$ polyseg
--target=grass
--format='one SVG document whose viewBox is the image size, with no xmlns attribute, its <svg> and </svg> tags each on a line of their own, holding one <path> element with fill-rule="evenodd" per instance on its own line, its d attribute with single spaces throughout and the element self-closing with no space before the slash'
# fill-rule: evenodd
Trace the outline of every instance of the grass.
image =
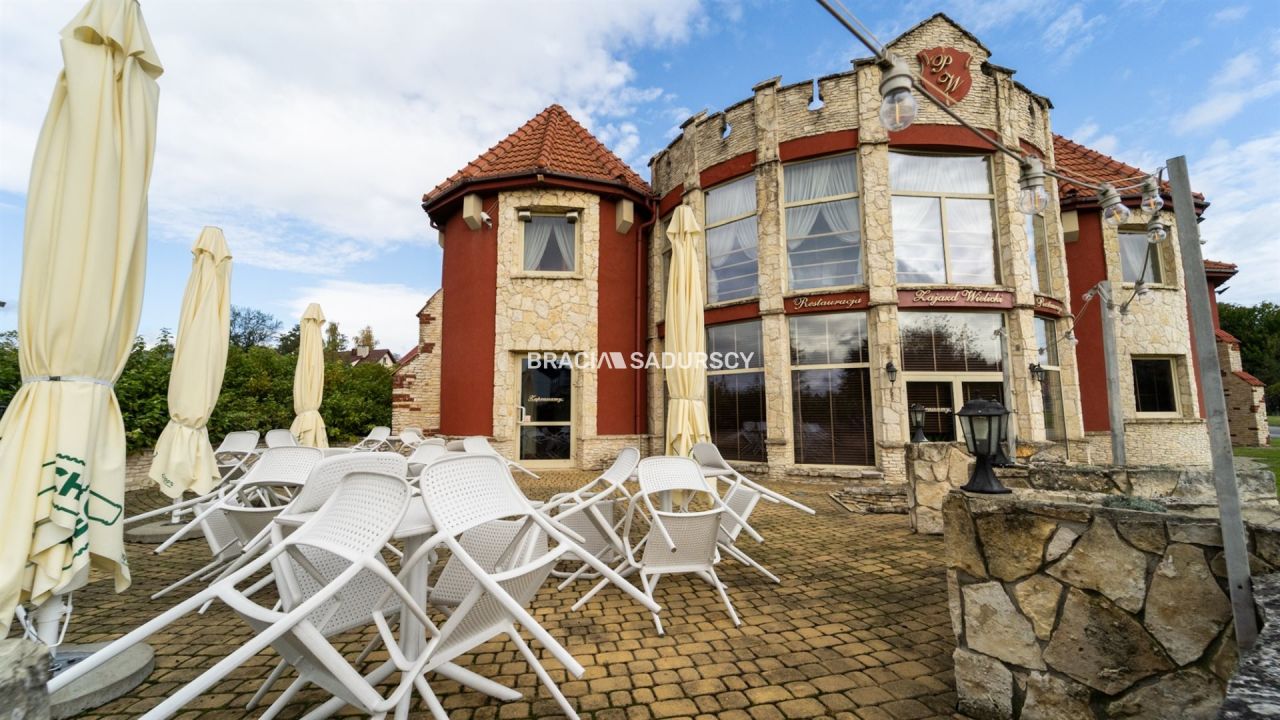
<svg viewBox="0 0 1280 720">
<path fill-rule="evenodd" d="M 1235 447 L 1234 456 L 1251 458 L 1260 462 L 1273 472 L 1277 479 L 1277 492 L 1280 493 L 1280 439 L 1271 438 L 1269 447 Z"/>
<path fill-rule="evenodd" d="M 1268 425 L 1275 426 L 1280 426 L 1280 415 L 1267 415 Z"/>
</svg>

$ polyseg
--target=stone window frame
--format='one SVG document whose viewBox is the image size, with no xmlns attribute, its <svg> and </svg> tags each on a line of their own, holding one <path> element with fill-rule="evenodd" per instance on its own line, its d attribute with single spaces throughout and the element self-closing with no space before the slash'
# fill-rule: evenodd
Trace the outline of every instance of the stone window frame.
<svg viewBox="0 0 1280 720">
<path fill-rule="evenodd" d="M 1051 430 L 1047 421 L 1050 416 L 1048 409 L 1042 404 L 1042 417 L 1045 421 L 1044 426 L 1047 441 L 1060 442 L 1066 440 L 1065 416 L 1065 407 L 1062 396 L 1059 338 L 1056 318 L 1036 316 L 1034 322 L 1036 326 L 1037 352 L 1037 361 L 1045 372 L 1045 379 L 1040 383 L 1043 403 L 1053 399 L 1048 393 L 1056 394 L 1057 421 L 1060 426 Z M 1047 347 L 1039 347 L 1042 334 Z"/>
<path fill-rule="evenodd" d="M 1119 227 L 1116 231 L 1116 243 L 1117 259 L 1120 265 L 1119 272 L 1122 285 L 1131 287 L 1137 284 L 1135 279 L 1129 279 L 1124 276 L 1124 265 L 1122 256 L 1125 237 L 1141 237 L 1143 243 L 1147 243 L 1150 260 L 1148 270 L 1157 275 L 1149 282 L 1144 282 L 1144 286 L 1150 288 L 1160 288 L 1173 289 L 1177 286 L 1171 281 L 1174 276 L 1170 271 L 1169 266 L 1168 254 L 1164 248 L 1164 242 L 1153 244 L 1147 242 L 1147 234 L 1145 226 L 1132 225 Z"/>
<path fill-rule="evenodd" d="M 1183 397 L 1186 388 L 1181 379 L 1185 356 L 1149 354 L 1131 354 L 1129 368 L 1131 375 L 1131 388 L 1134 413 L 1137 419 L 1167 419 L 1182 418 L 1185 410 L 1188 406 L 1187 399 Z M 1166 362 L 1169 370 L 1170 388 L 1174 411 L 1143 411 L 1138 409 L 1138 381 L 1135 361 L 1161 361 Z"/>
<path fill-rule="evenodd" d="M 1025 215 L 1026 232 L 1028 240 L 1030 275 L 1033 291 L 1038 294 L 1048 296 L 1055 296 L 1053 285 L 1055 279 L 1053 271 L 1052 254 L 1049 241 L 1047 221 L 1043 213 Z"/>
<path fill-rule="evenodd" d="M 513 275 L 522 278 L 567 279 L 583 279 L 583 242 L 584 234 L 581 226 L 585 217 L 585 208 L 571 207 L 523 207 L 516 210 L 529 212 L 531 217 L 556 217 L 563 218 L 569 212 L 578 212 L 578 222 L 571 223 L 574 235 L 573 239 L 574 247 L 573 269 L 566 271 L 525 270 L 524 259 L 525 231 L 530 223 L 520 221 L 520 237 L 517 249 L 517 261 L 516 266 L 520 269 Z"/>
<path fill-rule="evenodd" d="M 704 301 L 706 306 L 730 305 L 749 301 L 760 298 L 759 274 L 760 270 L 759 247 L 759 225 L 756 231 L 755 286 L 755 292 L 745 296 L 726 299 L 711 299 L 711 281 L 712 265 L 708 242 L 710 231 L 715 228 L 722 227 L 754 217 L 758 222 L 760 207 L 758 197 L 759 183 L 754 171 L 745 174 L 722 181 L 704 190 L 703 213 L 703 245 Z M 716 190 L 746 180 L 750 181 L 756 194 L 756 202 L 751 212 L 720 219 L 713 223 L 707 221 L 708 196 Z"/>
<path fill-rule="evenodd" d="M 783 257 L 784 274 L 786 279 L 787 293 L 798 293 L 862 288 L 867 286 L 866 257 L 866 245 L 862 236 L 861 180 L 858 174 L 858 154 L 855 150 L 810 157 L 784 163 L 779 178 L 779 186 L 780 222 L 782 227 Z M 854 200 L 858 215 L 856 231 L 859 235 L 858 247 L 859 251 L 858 270 L 859 282 L 837 285 L 826 285 L 797 289 L 793 287 L 791 273 L 791 254 L 786 220 L 788 208 L 801 206 L 821 204 L 844 200 Z M 786 167 L 821 161 L 830 160 L 841 157 L 847 157 L 853 160 L 855 188 L 851 193 L 805 199 L 787 202 L 786 197 Z"/>
<path fill-rule="evenodd" d="M 873 350 L 870 345 L 870 312 L 866 310 L 848 311 L 792 315 L 787 317 L 788 359 L 788 372 L 792 382 L 792 391 L 790 421 L 790 434 L 793 444 L 793 461 L 796 465 L 811 468 L 833 468 L 844 469 L 856 467 L 877 467 L 877 454 L 878 448 L 875 427 L 875 391 L 873 387 L 874 375 L 871 371 L 871 358 Z M 795 377 L 798 372 L 821 370 L 841 370 L 844 369 L 866 369 L 871 409 L 870 415 L 865 419 L 871 430 L 871 454 L 870 463 L 863 465 L 830 464 L 824 463 L 804 463 L 797 459 L 794 451 L 797 410 L 795 406 Z M 796 363 L 794 353 L 794 321 L 847 314 L 861 314 L 864 318 L 868 344 L 865 361 L 852 363 Z"/>
<path fill-rule="evenodd" d="M 764 345 L 764 331 L 762 319 L 757 317 L 725 323 L 719 323 L 705 327 L 704 333 L 707 337 L 708 352 L 710 352 L 710 335 L 713 329 L 755 324 L 759 333 L 761 354 L 759 358 L 754 358 L 759 364 L 748 368 L 716 369 L 707 368 L 707 394 L 706 398 L 709 425 L 711 420 L 712 399 L 711 386 L 711 378 L 730 375 L 745 375 L 756 374 L 760 376 L 760 384 L 762 391 L 766 396 L 763 401 L 762 437 L 763 457 L 758 459 L 745 459 L 730 457 L 730 454 L 737 455 L 736 449 L 731 451 L 726 447 L 719 447 L 727 459 L 746 462 L 767 462 L 768 424 L 767 378 L 763 355 Z M 712 426 L 710 429 L 714 435 L 715 430 Z"/>
<path fill-rule="evenodd" d="M 905 287 L 951 285 L 986 287 L 1002 287 L 1000 242 L 1001 238 L 999 214 L 996 205 L 996 181 L 991 154 L 974 152 L 954 152 L 891 148 L 889 154 L 941 157 L 982 157 L 985 161 L 989 191 L 983 194 L 973 193 L 900 190 L 894 188 L 891 170 L 887 182 L 887 187 L 890 197 L 890 212 L 892 216 L 892 199 L 897 196 L 934 198 L 939 200 L 940 228 L 942 240 L 944 279 L 943 283 L 931 282 L 904 282 L 897 279 L 898 273 L 896 264 L 897 248 L 895 243 L 895 279 L 897 284 Z M 992 256 L 993 282 L 989 284 L 953 283 L 950 252 L 950 243 L 948 239 L 946 203 L 947 199 L 969 200 L 974 199 L 988 200 L 991 212 L 992 230 Z"/>
<path fill-rule="evenodd" d="M 954 441 L 963 441 L 963 433 L 954 414 L 964 404 L 964 383 L 996 383 L 1002 386 L 1002 396 L 999 400 L 1012 412 L 1016 412 L 1015 408 L 1009 406 L 1007 400 L 1009 388 L 1005 386 L 1005 371 L 906 370 L 904 362 L 903 367 L 899 372 L 905 399 L 905 392 L 910 382 L 948 383 L 951 387 L 952 417 L 952 429 Z M 947 314 L 963 314 L 996 315 L 1001 319 L 1001 328 L 1008 328 L 1008 318 L 1005 312 L 971 312 L 954 311 Z M 900 319 L 904 313 L 914 313 L 928 314 L 934 311 L 924 310 L 905 310 L 899 312 Z M 999 342 L 1008 343 L 1007 332 L 1001 334 Z M 898 342 L 902 347 L 901 323 L 899 321 Z M 1002 360 L 1007 359 L 1009 353 L 1002 350 Z"/>
</svg>

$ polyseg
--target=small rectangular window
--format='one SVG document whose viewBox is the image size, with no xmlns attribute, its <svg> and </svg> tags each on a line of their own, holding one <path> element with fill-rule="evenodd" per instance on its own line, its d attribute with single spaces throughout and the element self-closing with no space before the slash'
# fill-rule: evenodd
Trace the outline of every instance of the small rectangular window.
<svg viewBox="0 0 1280 720">
<path fill-rule="evenodd" d="M 1159 284 L 1163 282 L 1162 275 L 1161 258 L 1158 245 L 1149 243 L 1145 232 L 1120 231 L 1119 241 L 1122 269 L 1122 279 L 1126 282 L 1136 282 L 1140 279 L 1145 283 Z"/>
<path fill-rule="evenodd" d="M 784 165 L 784 203 L 790 290 L 797 290 L 863 284 L 860 224 L 854 155 L 841 155 Z"/>
<path fill-rule="evenodd" d="M 1034 320 L 1038 352 L 1037 361 L 1045 371 L 1043 380 L 1040 387 L 1042 402 L 1046 439 L 1052 441 L 1064 440 L 1066 436 L 1058 351 L 1057 323 L 1052 319 L 1038 317 Z"/>
<path fill-rule="evenodd" d="M 1170 358 L 1132 358 L 1132 365 L 1136 412 L 1141 413 L 1158 413 L 1165 414 L 1178 412 L 1177 399 L 1177 388 L 1174 372 L 1174 360 Z"/>
<path fill-rule="evenodd" d="M 571 273 L 575 271 L 576 257 L 575 253 L 576 227 L 564 215 L 534 215 L 530 221 L 522 223 L 524 227 L 523 266 L 525 271 L 534 272 Z"/>
</svg>

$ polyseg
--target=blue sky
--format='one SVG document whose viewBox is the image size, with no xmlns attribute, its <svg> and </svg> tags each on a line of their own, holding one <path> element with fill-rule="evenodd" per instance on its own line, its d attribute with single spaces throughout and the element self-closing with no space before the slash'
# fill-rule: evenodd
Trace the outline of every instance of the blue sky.
<svg viewBox="0 0 1280 720">
<path fill-rule="evenodd" d="M 173 326 L 189 264 L 188 249 L 205 223 L 223 227 L 235 258 L 233 302 L 269 311 L 289 323 L 313 299 L 350 334 L 366 323 L 397 353 L 415 342 L 417 308 L 439 285 L 441 252 L 418 204 L 422 193 L 551 102 L 560 102 L 647 178 L 647 158 L 669 141 L 681 121 L 699 109 L 717 110 L 747 97 L 754 83 L 779 74 L 787 84 L 842 70 L 866 52 L 814 2 L 656 0 L 652 2 L 433 3 L 401 2 L 308 4 L 304 20 L 301 0 L 227 3 L 187 0 L 145 5 L 146 19 L 164 65 L 156 165 L 151 194 L 151 241 L 142 334 Z M 1018 70 L 1017 79 L 1053 100 L 1055 130 L 1147 170 L 1180 153 L 1190 159 L 1193 184 L 1213 202 L 1203 226 L 1207 256 L 1242 264 L 1224 302 L 1280 301 L 1271 277 L 1280 266 L 1280 202 L 1274 189 L 1280 163 L 1280 10 L 1269 0 L 1233 3 L 1145 0 L 1063 3 L 1021 0 L 880 3 L 845 1 L 884 42 L 935 12 L 944 11 L 981 38 L 997 64 Z M 80 0 L 0 0 L 0 300 L 0 330 L 15 326 L 26 182 L 35 141 L 61 61 L 55 33 L 78 10 Z"/>
</svg>

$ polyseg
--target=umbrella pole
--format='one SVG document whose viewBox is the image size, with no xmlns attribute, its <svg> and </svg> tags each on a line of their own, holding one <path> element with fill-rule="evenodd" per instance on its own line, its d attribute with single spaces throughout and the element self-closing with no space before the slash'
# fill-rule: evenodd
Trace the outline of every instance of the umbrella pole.
<svg viewBox="0 0 1280 720">
<path fill-rule="evenodd" d="M 48 647 L 51 659 L 56 657 L 58 647 L 62 638 L 61 626 L 63 617 L 66 612 L 66 603 L 63 596 L 59 594 L 55 594 L 37 608 L 35 615 L 35 626 L 37 635 L 40 641 Z"/>
</svg>

